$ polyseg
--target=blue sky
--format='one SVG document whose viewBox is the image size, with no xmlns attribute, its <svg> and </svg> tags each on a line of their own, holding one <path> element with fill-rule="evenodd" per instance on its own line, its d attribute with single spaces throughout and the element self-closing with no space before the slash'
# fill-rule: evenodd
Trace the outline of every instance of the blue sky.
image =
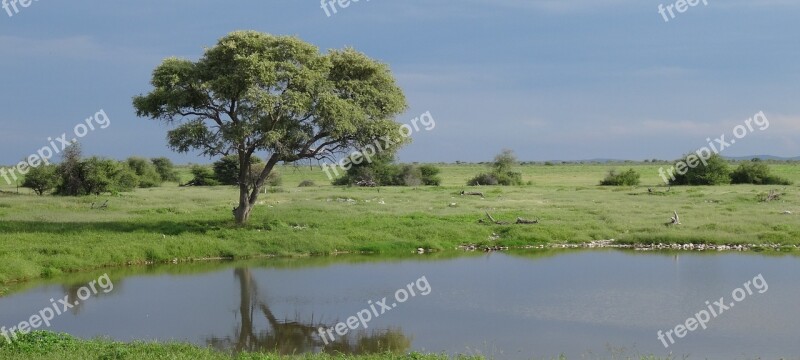
<svg viewBox="0 0 800 360">
<path fill-rule="evenodd" d="M 39 0 L 11 16 L 0 10 L 0 164 L 14 164 L 89 117 L 102 108 L 112 121 L 108 128 L 95 130 L 81 140 L 85 153 L 121 159 L 131 155 L 170 157 L 179 162 L 208 162 L 194 154 L 175 154 L 166 147 L 166 125 L 135 117 L 130 98 L 149 90 L 150 72 L 166 57 L 177 56 L 196 59 L 219 38 L 234 30 L 251 29 L 275 34 L 295 35 L 323 49 L 351 46 L 390 65 L 408 99 L 410 110 L 396 120 L 404 123 L 429 110 L 436 120 L 436 129 L 414 133 L 414 142 L 400 153 L 401 161 L 486 161 L 505 147 L 513 149 L 521 160 L 616 158 L 640 160 L 648 158 L 673 159 L 725 133 L 730 139 L 733 128 L 762 110 L 769 118 L 770 128 L 753 132 L 724 151 L 729 156 L 760 154 L 800 156 L 800 49 L 798 45 L 800 2 L 785 0 L 708 0 L 666 22 L 658 12 L 659 0 L 362 0 L 328 18 L 317 0 L 285 0 L 63 1 Z"/>
</svg>

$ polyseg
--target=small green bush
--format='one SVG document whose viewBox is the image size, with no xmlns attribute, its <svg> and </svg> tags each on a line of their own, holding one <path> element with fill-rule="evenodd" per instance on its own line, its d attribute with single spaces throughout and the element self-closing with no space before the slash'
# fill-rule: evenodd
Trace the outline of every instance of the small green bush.
<svg viewBox="0 0 800 360">
<path fill-rule="evenodd" d="M 198 186 L 215 186 L 220 185 L 219 181 L 215 177 L 213 171 L 207 167 L 203 166 L 196 165 L 191 168 L 191 172 L 193 177 L 187 185 Z"/>
<path fill-rule="evenodd" d="M 519 164 L 512 150 L 505 149 L 499 154 L 495 158 L 494 162 L 490 164 L 492 171 L 489 173 L 482 173 L 467 181 L 467 186 L 490 185 L 495 185 L 514 186 L 523 184 L 522 175 L 521 173 L 513 171 L 512 167 Z"/>
<path fill-rule="evenodd" d="M 774 185 L 791 185 L 791 181 L 771 174 L 769 166 L 759 161 L 759 162 L 752 161 L 750 162 L 740 164 L 731 174 L 731 183 L 736 184 Z"/>
<path fill-rule="evenodd" d="M 689 167 L 687 166 L 683 174 L 679 174 L 676 167 L 674 174 L 674 178 L 670 182 L 671 185 L 719 185 L 731 183 L 731 172 L 727 161 L 718 154 L 713 154 L 705 163 L 698 162 L 696 158 L 691 161 L 690 157 L 696 157 L 695 153 L 691 153 L 677 161 L 687 164 L 690 163 L 696 163 L 696 167 Z"/>
<path fill-rule="evenodd" d="M 468 179 L 467 185 L 470 186 L 495 185 L 499 185 L 499 182 L 495 175 L 490 173 L 483 173 L 476 176 L 469 180 Z"/>
<path fill-rule="evenodd" d="M 151 159 L 151 162 L 155 168 L 161 178 L 162 182 L 179 182 L 180 180 L 172 162 L 168 158 L 163 157 Z"/>
<path fill-rule="evenodd" d="M 606 177 L 600 183 L 600 185 L 605 186 L 636 186 L 640 184 L 640 174 L 632 168 L 628 170 L 620 173 L 617 173 L 614 169 L 610 170 Z"/>
<path fill-rule="evenodd" d="M 34 167 L 29 170 L 22 185 L 24 187 L 32 189 L 36 194 L 41 195 L 55 188 L 58 184 L 59 178 L 57 174 L 57 167 L 54 165 L 45 165 L 43 164 L 38 167 Z"/>
</svg>

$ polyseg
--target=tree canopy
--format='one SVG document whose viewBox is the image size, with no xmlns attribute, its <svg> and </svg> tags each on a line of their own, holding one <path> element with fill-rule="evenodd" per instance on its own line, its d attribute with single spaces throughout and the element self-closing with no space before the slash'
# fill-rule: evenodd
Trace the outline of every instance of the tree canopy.
<svg viewBox="0 0 800 360">
<path fill-rule="evenodd" d="M 394 148 L 404 144 L 395 117 L 406 109 L 406 101 L 388 66 L 350 48 L 322 53 L 314 46 L 294 37 L 273 35 L 251 31 L 238 31 L 223 37 L 197 61 L 169 57 L 154 70 L 151 82 L 153 89 L 147 94 L 134 97 L 133 102 L 137 115 L 177 125 L 167 135 L 169 146 L 179 152 L 197 151 L 210 157 L 237 155 L 240 161 L 239 185 L 240 189 L 239 205 L 234 212 L 238 223 L 246 222 L 257 199 L 259 190 L 278 162 L 321 161 L 384 138 Z M 255 183 L 246 181 L 251 169 L 251 157 L 257 153 L 264 153 L 265 165 Z"/>
</svg>

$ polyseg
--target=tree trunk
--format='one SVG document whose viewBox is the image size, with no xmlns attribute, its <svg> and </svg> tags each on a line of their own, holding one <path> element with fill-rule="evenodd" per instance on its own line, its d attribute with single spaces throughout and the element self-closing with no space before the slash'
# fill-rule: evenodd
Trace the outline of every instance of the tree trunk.
<svg viewBox="0 0 800 360">
<path fill-rule="evenodd" d="M 246 223 L 249 219 L 252 208 L 247 200 L 242 204 L 241 200 L 239 205 L 234 211 L 234 216 L 237 224 L 242 225 Z"/>
<path fill-rule="evenodd" d="M 233 211 L 237 224 L 242 225 L 248 221 L 252 210 L 258 199 L 259 192 L 264 185 L 265 180 L 271 172 L 279 159 L 278 155 L 273 155 L 268 161 L 264 169 L 258 177 L 254 184 L 249 183 L 250 171 L 250 159 L 251 153 L 245 154 L 240 155 L 240 163 L 239 186 L 240 193 L 239 200 L 239 206 Z"/>
</svg>

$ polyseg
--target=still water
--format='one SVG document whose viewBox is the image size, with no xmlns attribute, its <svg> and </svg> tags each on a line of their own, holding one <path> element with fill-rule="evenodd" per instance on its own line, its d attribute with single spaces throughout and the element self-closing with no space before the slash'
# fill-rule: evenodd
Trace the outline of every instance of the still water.
<svg viewBox="0 0 800 360">
<path fill-rule="evenodd" d="M 390 350 L 484 355 L 498 359 L 548 359 L 563 354 L 571 358 L 609 358 L 615 355 L 649 354 L 708 359 L 800 358 L 800 258 L 792 256 L 766 256 L 754 254 L 643 253 L 601 250 L 562 252 L 521 252 L 466 255 L 461 257 L 433 256 L 394 258 L 361 256 L 165 266 L 134 269 L 115 269 L 26 284 L 0 299 L 0 326 L 12 327 L 67 295 L 69 303 L 80 302 L 60 316 L 55 316 L 49 329 L 85 338 L 105 336 L 118 340 L 176 340 L 231 351 L 277 350 L 287 354 L 322 351 L 360 353 Z M 677 327 L 721 298 L 728 309 L 716 314 L 701 328 L 686 332 L 681 339 L 673 334 Z M 79 302 L 78 290 L 106 272 L 114 288 Z M 371 314 L 365 330 L 361 322 L 343 337 L 335 332 L 336 324 L 358 314 Z M 732 292 L 749 281 L 751 291 L 739 302 L 732 300 Z M 671 332 L 675 344 L 657 339 L 658 331 Z M 399 303 L 394 295 L 403 288 L 407 299 Z M 331 329 L 334 339 L 320 337 L 320 330 Z M 375 305 L 386 297 L 386 309 Z M 752 280 L 760 274 L 764 282 Z"/>
</svg>

